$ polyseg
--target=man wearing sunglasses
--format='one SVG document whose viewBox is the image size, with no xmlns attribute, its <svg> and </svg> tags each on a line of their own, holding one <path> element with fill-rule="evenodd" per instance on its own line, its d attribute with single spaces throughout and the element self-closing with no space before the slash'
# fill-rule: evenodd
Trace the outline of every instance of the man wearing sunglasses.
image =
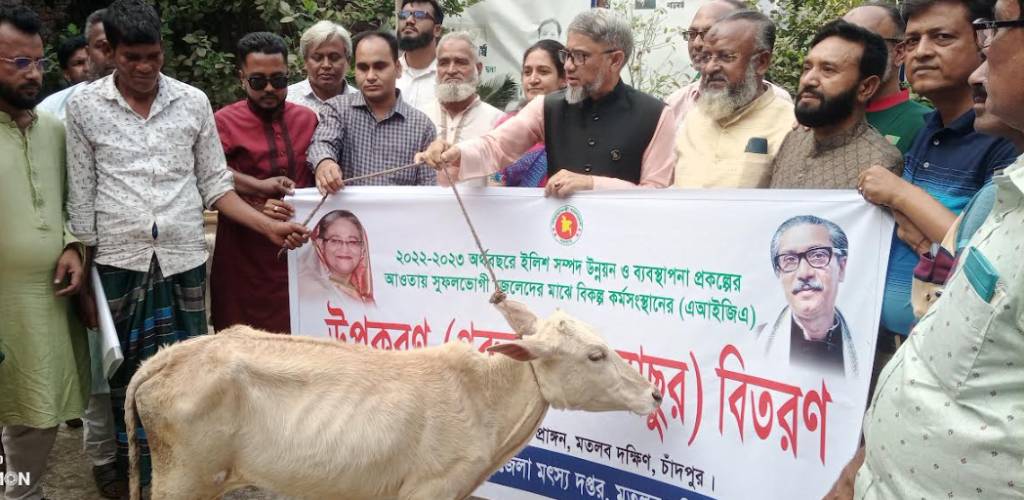
<svg viewBox="0 0 1024 500">
<path fill-rule="evenodd" d="M 455 145 L 439 139 L 416 158 L 435 168 L 450 167 L 455 179 L 470 179 L 490 175 L 517 160 L 539 141 L 546 144 L 549 179 L 545 187 L 547 195 L 566 197 L 581 190 L 634 188 L 638 187 L 665 188 L 671 183 L 674 161 L 672 147 L 675 131 L 673 114 L 660 100 L 631 88 L 620 80 L 620 72 L 632 54 L 633 46 L 632 32 L 628 22 L 608 9 L 595 8 L 579 13 L 569 26 L 567 49 L 560 52 L 560 58 L 565 66 L 568 88 L 532 101 L 516 116 L 484 136 Z M 447 178 L 442 174 L 437 180 L 446 185 Z"/>
<path fill-rule="evenodd" d="M 442 35 L 444 15 L 443 9 L 436 0 L 403 0 L 401 9 L 397 16 L 397 35 L 399 42 L 399 47 L 403 53 L 401 59 L 403 70 L 397 82 L 397 87 L 401 92 L 403 100 L 417 109 L 425 112 L 434 100 L 437 81 L 437 64 L 436 59 L 437 43 Z"/>
<path fill-rule="evenodd" d="M 254 32 L 244 36 L 238 41 L 236 54 L 241 82 L 247 98 L 222 108 L 214 116 L 228 166 L 233 173 L 235 189 L 240 197 L 272 218 L 283 221 L 291 219 L 290 209 L 280 200 L 295 189 L 314 186 L 313 173 L 305 167 L 306 153 L 317 125 L 316 113 L 305 106 L 286 101 L 288 78 L 288 51 L 285 40 L 270 32 Z M 216 331 L 237 324 L 244 323 L 266 331 L 284 333 L 290 332 L 287 280 L 287 263 L 276 258 L 277 248 L 263 236 L 223 215 L 219 215 L 211 279 L 211 323 Z"/>
<path fill-rule="evenodd" d="M 776 231 L 771 241 L 770 248 L 773 270 L 778 278 L 788 305 L 780 312 L 771 330 L 766 330 L 758 340 L 768 357 L 774 362 L 803 366 L 825 374 L 855 377 L 859 370 L 854 343 L 847 323 L 836 305 L 839 285 L 844 280 L 849 252 L 848 239 L 844 231 L 834 222 L 811 215 L 800 215 L 785 221 Z"/>
</svg>

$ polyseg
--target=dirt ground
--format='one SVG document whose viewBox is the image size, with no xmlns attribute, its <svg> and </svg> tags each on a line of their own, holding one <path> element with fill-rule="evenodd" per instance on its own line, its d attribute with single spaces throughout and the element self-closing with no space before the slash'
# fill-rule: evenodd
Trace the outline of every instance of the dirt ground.
<svg viewBox="0 0 1024 500">
<path fill-rule="evenodd" d="M 72 429 L 61 425 L 57 441 L 51 454 L 49 467 L 43 481 L 44 495 L 48 500 L 104 500 L 97 492 L 91 473 L 91 464 L 82 451 L 82 429 Z M 234 492 L 225 497 L 225 500 L 288 500 L 284 497 L 252 488 Z"/>
</svg>

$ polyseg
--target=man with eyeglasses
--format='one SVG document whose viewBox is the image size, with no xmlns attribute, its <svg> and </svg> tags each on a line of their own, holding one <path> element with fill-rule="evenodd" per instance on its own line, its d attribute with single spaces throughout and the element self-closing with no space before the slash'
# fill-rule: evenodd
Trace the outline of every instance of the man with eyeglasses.
<svg viewBox="0 0 1024 500">
<path fill-rule="evenodd" d="M 436 59 L 437 43 L 443 32 L 444 11 L 436 0 L 403 0 L 401 8 L 397 15 L 397 34 L 400 48 L 403 53 L 401 59 L 402 72 L 397 81 L 397 88 L 401 91 L 403 100 L 417 109 L 425 112 L 434 100 L 437 81 L 437 64 Z"/>
<path fill-rule="evenodd" d="M 1024 373 L 1020 366 L 1024 353 L 1024 268 L 1020 259 L 1024 236 L 1024 157 L 994 176 L 995 199 L 988 217 L 967 243 L 942 293 L 882 372 L 876 394 L 864 420 L 864 443 L 826 498 L 830 500 L 908 498 L 1021 498 L 1024 494 L 1021 472 L 1024 461 L 1024 428 L 1019 421 L 1024 417 Z M 988 62 L 986 113 L 992 113 L 1011 127 L 1024 132 L 1024 90 L 1020 87 L 1024 72 L 1024 0 L 998 0 L 995 10 L 996 25 L 980 19 L 973 24 Z"/>
<path fill-rule="evenodd" d="M 306 166 L 306 153 L 317 125 L 316 114 L 307 107 L 286 101 L 288 76 L 288 51 L 284 40 L 274 33 L 255 32 L 244 36 L 238 41 L 236 54 L 242 86 L 246 93 L 246 99 L 224 107 L 215 114 L 217 129 L 227 162 L 234 178 L 235 190 L 241 198 L 270 217 L 283 221 L 290 220 L 292 213 L 280 200 L 295 189 L 315 186 L 313 174 Z M 211 323 L 216 331 L 237 324 L 247 324 L 266 331 L 281 333 L 290 333 L 287 263 L 277 259 L 275 246 L 260 234 L 224 216 L 219 214 L 211 277 Z"/>
<path fill-rule="evenodd" d="M 705 36 L 704 48 L 697 57 L 702 69 L 696 108 L 690 111 L 677 134 L 675 145 L 677 157 L 674 186 L 682 188 L 766 188 L 770 183 L 772 163 L 793 123 L 793 105 L 789 100 L 779 98 L 763 80 L 771 64 L 776 32 L 774 23 L 761 12 L 742 10 L 732 13 L 715 23 Z"/>
<path fill-rule="evenodd" d="M 71 308 L 89 305 L 92 296 L 80 292 L 85 289 L 85 248 L 65 230 L 64 194 L 65 178 L 64 133 L 61 123 L 48 113 L 35 113 L 46 64 L 39 16 L 25 6 L 0 5 L 0 153 L 5 176 L 0 191 L 0 209 L 4 216 L 4 236 L 0 244 L 0 347 L 4 358 L 0 365 L 0 455 L 3 459 L 7 481 L 0 485 L 0 498 L 37 500 L 42 498 L 42 485 L 49 455 L 57 437 L 60 422 L 81 417 L 89 394 L 90 370 L 88 342 L 82 324 Z M 95 307 L 81 317 L 94 326 Z M 29 484 L 12 480 L 28 473 Z"/>
<path fill-rule="evenodd" d="M 689 59 L 696 73 L 696 80 L 668 96 L 665 101 L 675 115 L 677 131 L 681 128 L 683 122 L 689 111 L 696 107 L 700 92 L 700 75 L 702 68 L 700 57 L 706 43 L 705 38 L 712 25 L 733 12 L 748 9 L 746 3 L 740 0 L 713 0 L 701 6 L 695 14 L 690 26 L 683 34 L 687 44 Z M 792 98 L 786 90 L 769 82 L 764 82 L 774 94 L 785 101 L 792 102 Z"/>
<path fill-rule="evenodd" d="M 974 128 L 973 92 L 968 78 L 981 62 L 978 44 L 971 20 L 991 16 L 992 1 L 972 0 L 907 0 L 902 5 L 902 13 L 907 25 L 904 45 L 908 78 L 915 92 L 929 99 L 937 110 L 929 115 L 906 155 L 902 178 L 880 166 L 874 166 L 861 173 L 858 186 L 867 201 L 891 209 L 899 227 L 894 236 L 889 260 L 882 311 L 878 364 L 882 364 L 905 340 L 915 321 L 911 300 L 913 272 L 923 257 L 929 258 L 932 245 L 941 242 L 958 215 L 977 191 L 990 181 L 994 172 L 1012 163 L 1018 152 L 1008 140 L 981 133 Z"/>
<path fill-rule="evenodd" d="M 779 280 L 788 305 L 778 315 L 771 329 L 761 334 L 758 341 L 768 358 L 775 362 L 801 366 L 827 374 L 855 377 L 859 371 L 854 342 L 847 323 L 836 305 L 839 285 L 844 279 L 849 252 L 847 235 L 835 222 L 810 215 L 800 215 L 787 220 L 777 229 L 771 241 L 770 252 L 774 272 Z"/>
<path fill-rule="evenodd" d="M 867 2 L 849 11 L 842 19 L 866 29 L 882 37 L 886 43 L 889 61 L 880 86 L 874 97 L 868 103 L 866 117 L 868 123 L 876 129 L 904 154 L 908 151 L 917 133 L 924 125 L 924 118 L 932 109 L 910 98 L 910 88 L 902 88 L 900 74 L 906 55 L 903 43 L 906 26 L 897 6 L 886 2 Z"/>
<path fill-rule="evenodd" d="M 447 168 L 455 181 L 488 176 L 517 160 L 538 142 L 545 142 L 548 161 L 547 195 L 565 197 L 582 190 L 635 188 L 639 187 L 662 188 L 671 183 L 673 164 L 672 143 L 675 131 L 673 114 L 660 100 L 635 90 L 621 81 L 620 72 L 633 52 L 632 32 L 628 21 L 608 9 L 596 8 L 579 13 L 569 26 L 567 49 L 560 52 L 560 58 L 565 66 L 568 88 L 532 101 L 516 116 L 484 136 L 455 145 L 439 139 L 415 158 L 435 168 Z M 444 174 L 438 176 L 439 184 L 448 184 Z"/>
</svg>

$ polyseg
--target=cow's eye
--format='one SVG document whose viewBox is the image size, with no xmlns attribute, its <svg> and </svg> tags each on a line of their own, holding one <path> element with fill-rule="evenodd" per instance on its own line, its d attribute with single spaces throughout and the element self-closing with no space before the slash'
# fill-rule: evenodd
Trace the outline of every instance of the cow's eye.
<svg viewBox="0 0 1024 500">
<path fill-rule="evenodd" d="M 596 362 L 606 359 L 607 355 L 606 351 L 601 350 L 599 351 L 595 351 L 589 354 L 588 357 L 589 360 Z"/>
</svg>

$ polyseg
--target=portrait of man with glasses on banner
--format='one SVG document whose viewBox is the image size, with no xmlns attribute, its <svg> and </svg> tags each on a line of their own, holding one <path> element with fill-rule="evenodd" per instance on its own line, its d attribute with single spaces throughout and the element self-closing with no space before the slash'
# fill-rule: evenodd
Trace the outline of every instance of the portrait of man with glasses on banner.
<svg viewBox="0 0 1024 500">
<path fill-rule="evenodd" d="M 811 215 L 800 215 L 789 219 L 779 226 L 771 240 L 770 251 L 772 265 L 788 304 L 778 315 L 771 329 L 761 332 L 759 342 L 769 360 L 782 361 L 826 373 L 856 376 L 859 372 L 855 347 L 848 324 L 836 305 L 840 284 L 844 281 L 849 250 L 846 233 L 834 222 Z"/>
</svg>

